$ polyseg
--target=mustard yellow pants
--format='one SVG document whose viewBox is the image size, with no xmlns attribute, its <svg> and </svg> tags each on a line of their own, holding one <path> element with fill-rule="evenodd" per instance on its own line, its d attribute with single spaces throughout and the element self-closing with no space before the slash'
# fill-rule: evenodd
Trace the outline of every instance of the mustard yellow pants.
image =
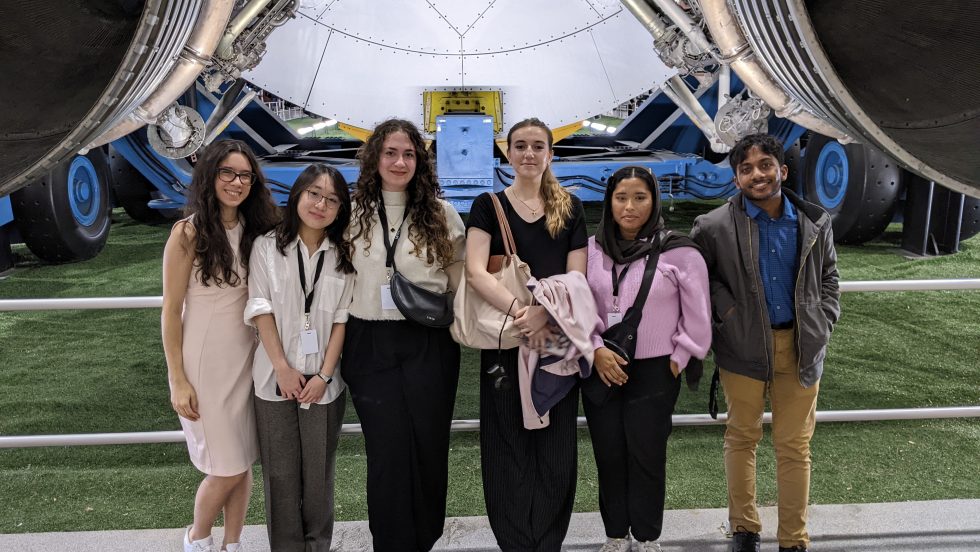
<svg viewBox="0 0 980 552">
<path fill-rule="evenodd" d="M 801 387 L 798 375 L 798 359 L 793 329 L 773 330 L 775 361 L 773 381 L 767 383 L 721 369 L 720 376 L 728 408 L 728 415 L 724 446 L 724 456 L 728 490 L 729 518 L 733 531 L 762 532 L 756 502 L 756 449 L 763 432 L 763 416 L 767 394 L 772 408 L 772 438 L 775 450 L 778 493 L 778 520 L 777 537 L 780 547 L 790 547 L 800 545 L 809 546 L 809 537 L 806 530 L 811 458 L 809 444 L 815 428 L 815 413 L 819 382 L 808 388 Z"/>
</svg>

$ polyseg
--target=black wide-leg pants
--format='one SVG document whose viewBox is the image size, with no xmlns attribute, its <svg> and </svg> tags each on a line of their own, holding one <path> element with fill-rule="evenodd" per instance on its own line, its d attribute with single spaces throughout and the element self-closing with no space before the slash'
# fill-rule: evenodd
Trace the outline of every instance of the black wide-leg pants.
<svg viewBox="0 0 980 552">
<path fill-rule="evenodd" d="M 342 371 L 363 429 L 367 458 L 367 498 L 369 522 L 375 552 L 429 551 L 443 532 L 446 508 L 450 428 L 459 376 L 460 350 L 446 329 L 429 328 L 407 321 L 367 321 L 351 317 L 346 326 Z"/>
<path fill-rule="evenodd" d="M 510 390 L 496 390 L 485 370 L 498 361 L 498 351 L 481 351 L 480 422 L 481 459 L 484 494 L 489 521 L 499 547 L 505 552 L 517 551 L 558 552 L 568 529 L 574 502 L 577 473 L 577 444 L 576 425 L 578 402 L 578 385 L 549 412 L 550 424 L 547 428 L 531 430 L 524 429 L 517 375 L 518 348 L 500 353 L 500 360 L 512 384 Z"/>
<path fill-rule="evenodd" d="M 607 537 L 624 538 L 631 532 L 637 541 L 658 540 L 662 531 L 666 484 L 666 462 L 667 442 L 672 429 L 671 419 L 680 388 L 680 379 L 674 377 L 670 369 L 668 356 L 636 360 L 630 368 L 628 382 L 602 405 L 597 405 L 584 395 L 583 404 L 589 427 L 598 473 L 600 511 Z"/>
</svg>

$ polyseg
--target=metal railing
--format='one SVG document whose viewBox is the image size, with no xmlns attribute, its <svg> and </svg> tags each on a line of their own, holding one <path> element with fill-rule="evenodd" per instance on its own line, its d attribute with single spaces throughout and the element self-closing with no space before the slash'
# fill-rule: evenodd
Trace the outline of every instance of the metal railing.
<svg viewBox="0 0 980 552">
<path fill-rule="evenodd" d="M 0 299 L 0 312 L 7 311 L 75 310 L 110 309 L 127 309 L 158 308 L 162 307 L 162 296 L 137 296 L 133 297 L 72 298 L 54 299 Z M 980 279 L 933 279 L 929 280 L 854 281 L 839 283 L 841 292 L 888 292 L 911 291 L 947 291 L 980 290 Z"/>
<path fill-rule="evenodd" d="M 171 431 L 131 432 L 50 435 L 0 436 L 0 449 L 58 446 L 109 445 L 132 444 L 185 443 L 184 433 L 178 429 Z M 816 422 L 844 422 L 898 420 L 966 418 L 980 417 L 980 406 L 970 407 L 957 407 L 818 411 L 816 415 Z M 707 414 L 674 415 L 671 420 L 674 426 L 690 426 L 723 425 L 728 417 L 725 413 L 719 413 L 717 419 L 713 419 Z M 452 420 L 451 432 L 479 432 L 480 420 Z M 362 433 L 361 423 L 343 424 L 341 435 L 358 435 Z M 578 416 L 577 423 L 579 428 L 587 427 L 586 419 Z M 762 419 L 764 423 L 771 424 L 771 413 L 767 412 Z"/>
<path fill-rule="evenodd" d="M 0 436 L 0 449 L 55 446 L 179 443 L 185 441 L 183 431 L 156 431 L 152 432 L 132 432 L 50 435 Z M 102 309 L 138 309 L 161 308 L 162 296 L 141 297 L 42 299 L 0 299 L 0 311 L 79 310 Z M 958 407 L 846 410 L 832 411 L 817 411 L 816 422 L 840 422 L 980 417 L 980 406 L 960 406 Z M 840 282 L 841 292 L 953 291 L 980 290 L 980 279 L 938 279 L 932 280 L 864 281 Z M 707 414 L 673 415 L 674 426 L 721 425 L 725 423 L 727 416 L 719 412 L 718 419 L 713 419 Z M 453 420 L 450 431 L 479 431 L 479 420 Z M 361 434 L 361 424 L 344 424 L 340 433 L 347 435 Z M 585 417 L 578 417 L 578 427 L 586 427 Z M 764 413 L 764 423 L 771 423 L 771 412 Z"/>
</svg>

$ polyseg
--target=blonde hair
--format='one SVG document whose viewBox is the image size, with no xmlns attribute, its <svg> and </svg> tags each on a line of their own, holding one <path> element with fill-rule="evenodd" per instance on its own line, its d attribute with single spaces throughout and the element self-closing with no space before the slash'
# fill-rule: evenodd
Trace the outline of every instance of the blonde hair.
<svg viewBox="0 0 980 552">
<path fill-rule="evenodd" d="M 565 228 L 572 213 L 572 195 L 562 187 L 548 165 L 542 176 L 540 192 L 544 210 L 547 230 L 552 238 L 556 238 Z M 515 131 L 528 127 L 540 128 L 546 132 L 549 152 L 553 147 L 553 135 L 549 127 L 543 122 L 536 118 L 529 118 L 515 124 L 510 130 L 507 137 L 508 150 L 510 149 L 513 135 Z"/>
</svg>

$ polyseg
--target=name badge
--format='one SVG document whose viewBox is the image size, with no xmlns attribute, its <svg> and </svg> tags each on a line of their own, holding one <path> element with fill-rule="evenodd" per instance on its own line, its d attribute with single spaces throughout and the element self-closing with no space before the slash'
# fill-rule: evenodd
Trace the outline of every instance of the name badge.
<svg viewBox="0 0 980 552">
<path fill-rule="evenodd" d="M 624 316 L 622 312 L 609 312 L 607 315 L 607 328 L 619 323 L 622 322 Z"/>
<path fill-rule="evenodd" d="M 380 286 L 381 300 L 381 306 L 383 310 L 397 310 L 397 306 L 394 301 L 391 292 L 391 288 L 390 284 L 385 284 Z"/>
<path fill-rule="evenodd" d="M 301 341 L 301 350 L 303 354 L 317 354 L 319 350 L 317 333 L 315 329 L 303 330 L 300 335 Z"/>
</svg>

